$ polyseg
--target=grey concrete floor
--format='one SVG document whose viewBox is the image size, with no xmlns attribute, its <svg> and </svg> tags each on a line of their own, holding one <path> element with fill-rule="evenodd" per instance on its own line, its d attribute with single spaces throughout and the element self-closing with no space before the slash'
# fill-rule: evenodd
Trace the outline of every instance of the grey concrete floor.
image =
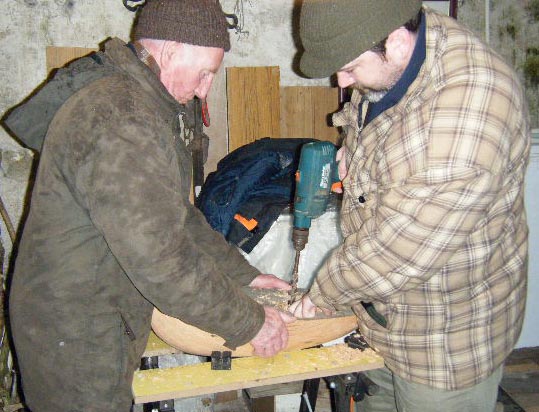
<svg viewBox="0 0 539 412">
<path fill-rule="evenodd" d="M 500 386 L 514 402 L 518 406 L 505 405 L 504 412 L 519 412 L 518 408 L 526 412 L 539 412 L 539 347 L 516 349 L 508 359 L 505 366 L 504 375 Z"/>
</svg>

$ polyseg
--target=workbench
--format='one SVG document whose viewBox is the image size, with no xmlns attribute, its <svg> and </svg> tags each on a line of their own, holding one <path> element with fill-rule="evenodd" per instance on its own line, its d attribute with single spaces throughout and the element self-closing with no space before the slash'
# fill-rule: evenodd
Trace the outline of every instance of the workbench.
<svg viewBox="0 0 539 412">
<path fill-rule="evenodd" d="M 182 398 L 229 391 L 326 377 L 374 369 L 383 367 L 383 358 L 370 348 L 363 351 L 349 348 L 344 344 L 283 352 L 271 358 L 252 357 L 234 358 L 230 370 L 211 370 L 211 362 L 160 369 L 139 370 L 135 373 L 132 387 L 135 404 Z M 152 333 L 144 356 L 155 356 L 175 352 Z"/>
</svg>

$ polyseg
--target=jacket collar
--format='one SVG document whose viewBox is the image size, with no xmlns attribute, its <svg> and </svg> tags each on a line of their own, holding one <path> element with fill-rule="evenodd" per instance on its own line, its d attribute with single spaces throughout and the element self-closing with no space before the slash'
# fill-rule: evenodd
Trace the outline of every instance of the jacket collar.
<svg viewBox="0 0 539 412">
<path fill-rule="evenodd" d="M 176 113 L 183 111 L 184 106 L 177 102 L 160 81 L 158 76 L 133 53 L 129 47 L 124 42 L 117 38 L 112 38 L 104 43 L 104 54 L 111 59 L 117 67 L 135 79 L 143 90 L 161 99 Z"/>
<path fill-rule="evenodd" d="M 406 93 L 409 87 L 417 77 L 421 67 L 425 61 L 426 51 L 426 27 L 424 14 L 422 12 L 420 25 L 417 33 L 417 40 L 410 60 L 401 77 L 397 82 L 380 101 L 370 104 L 365 120 L 365 125 L 381 113 L 397 104 L 403 97 Z"/>
</svg>

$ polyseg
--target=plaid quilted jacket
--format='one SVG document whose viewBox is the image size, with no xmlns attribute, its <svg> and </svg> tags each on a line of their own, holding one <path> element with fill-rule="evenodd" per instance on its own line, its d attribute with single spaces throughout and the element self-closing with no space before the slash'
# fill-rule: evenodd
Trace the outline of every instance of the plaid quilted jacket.
<svg viewBox="0 0 539 412">
<path fill-rule="evenodd" d="M 361 96 L 355 91 L 350 102 L 334 118 L 334 124 L 344 128 L 348 173 L 343 182 L 345 190 L 341 216 L 344 241 L 326 261 L 316 277 L 310 296 L 317 306 L 325 307 L 352 306 L 359 319 L 359 328 L 370 344 L 382 354 L 389 368 L 399 376 L 411 381 L 447 390 L 466 388 L 484 379 L 502 364 L 518 339 L 523 320 L 526 294 L 528 231 L 524 206 L 524 177 L 529 155 L 530 135 L 525 98 L 517 76 L 499 56 L 454 20 L 426 9 L 426 59 L 417 77 L 399 103 L 379 115 L 363 128 L 360 118 Z M 371 302 L 387 322 L 384 327 L 371 316 L 360 302 Z"/>
</svg>

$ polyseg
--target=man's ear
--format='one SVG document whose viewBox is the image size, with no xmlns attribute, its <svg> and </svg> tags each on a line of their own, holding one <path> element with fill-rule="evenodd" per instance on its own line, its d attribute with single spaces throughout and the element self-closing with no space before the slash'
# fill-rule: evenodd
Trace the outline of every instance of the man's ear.
<svg viewBox="0 0 539 412">
<path fill-rule="evenodd" d="M 389 61 L 393 61 L 397 65 L 406 67 L 413 52 L 415 45 L 415 35 L 402 26 L 392 32 L 388 37 L 386 43 L 386 56 Z"/>
</svg>

